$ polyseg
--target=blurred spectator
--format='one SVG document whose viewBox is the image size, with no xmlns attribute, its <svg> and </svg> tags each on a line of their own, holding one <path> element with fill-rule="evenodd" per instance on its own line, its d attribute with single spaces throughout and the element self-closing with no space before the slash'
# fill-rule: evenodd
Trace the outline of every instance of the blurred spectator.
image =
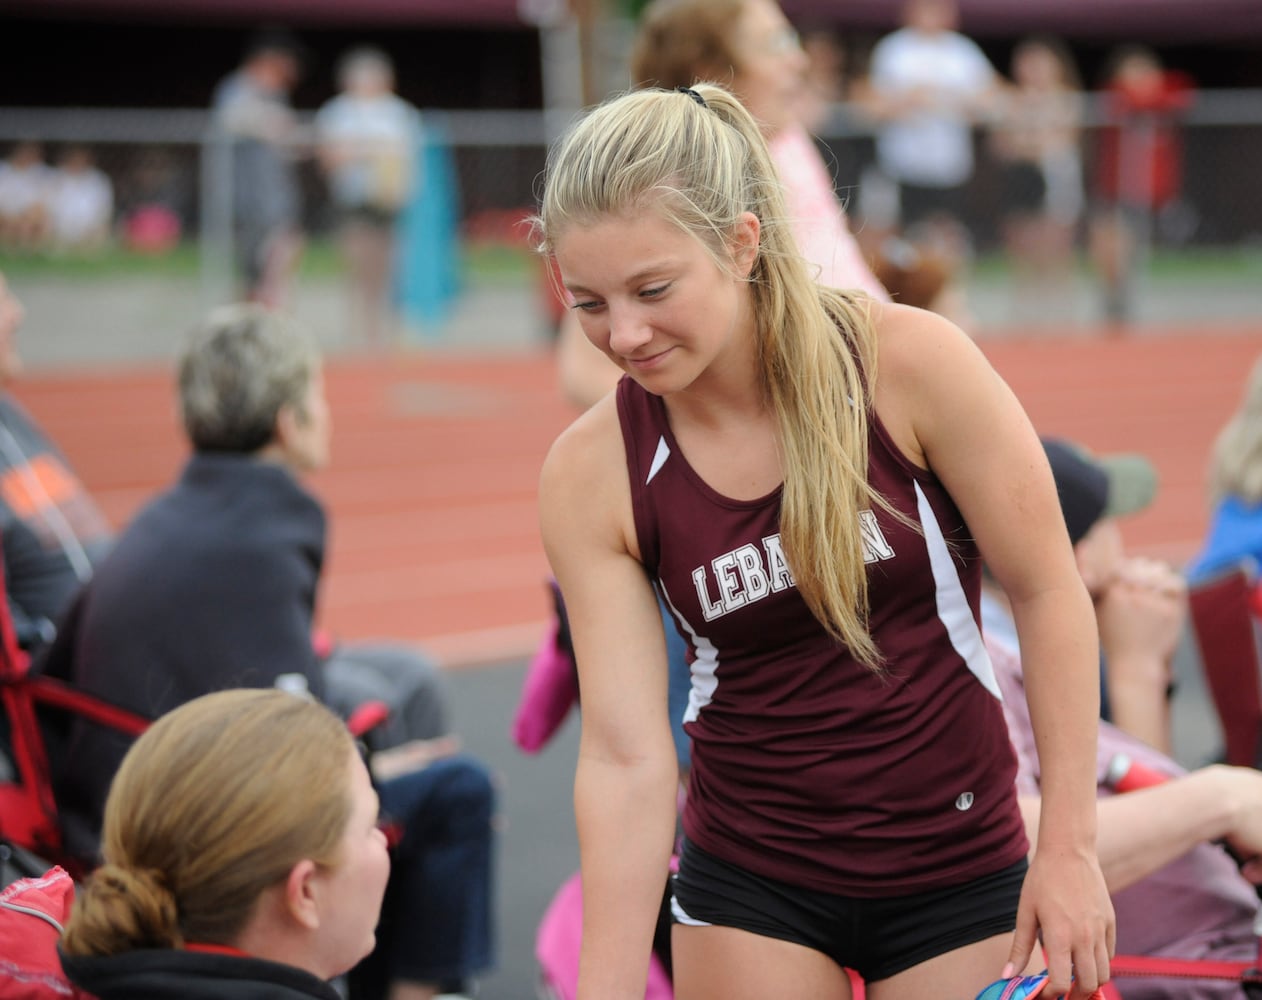
<svg viewBox="0 0 1262 1000">
<path fill-rule="evenodd" d="M 0 163 L 0 249 L 22 253 L 36 252 L 45 249 L 50 233 L 49 206 L 53 176 L 52 170 L 44 161 L 43 147 L 37 142 L 23 140 L 14 146 L 5 160 Z"/>
<path fill-rule="evenodd" d="M 1114 53 L 1101 98 L 1108 125 L 1100 131 L 1095 167 L 1095 195 L 1097 203 L 1091 234 L 1091 252 L 1104 292 L 1104 310 L 1108 320 L 1127 321 L 1133 308 L 1133 285 L 1139 253 L 1151 243 L 1154 217 L 1176 205 L 1182 186 L 1182 147 L 1177 125 L 1177 115 L 1191 103 L 1194 94 L 1191 79 L 1185 74 L 1164 69 L 1157 54 L 1144 46 L 1127 46 Z"/>
<path fill-rule="evenodd" d="M 107 521 L 75 473 L 39 425 L 8 391 L 22 369 L 15 337 L 24 317 L 23 307 L 0 274 L 0 538 L 9 606 L 20 646 L 34 652 L 52 640 L 57 620 L 109 549 L 113 538 Z"/>
<path fill-rule="evenodd" d="M 1207 577 L 1243 561 L 1253 561 L 1256 568 L 1262 565 L 1262 359 L 1253 366 L 1240 406 L 1220 432 L 1214 444 L 1209 474 L 1210 496 L 1213 507 L 1210 527 L 1202 548 L 1186 571 L 1191 579 Z"/>
<path fill-rule="evenodd" d="M 363 47 L 345 54 L 338 67 L 338 84 L 342 92 L 319 109 L 316 124 L 320 160 L 328 174 L 333 200 L 340 216 L 342 248 L 349 274 L 350 328 L 352 340 L 380 346 L 392 340 L 391 292 L 396 249 L 396 222 L 413 194 L 417 150 L 421 135 L 420 112 L 394 93 L 394 68 L 385 52 Z"/>
<path fill-rule="evenodd" d="M 235 250 L 244 293 L 247 299 L 274 306 L 285 303 L 303 246 L 301 193 L 295 167 L 297 123 L 288 98 L 303 69 L 304 48 L 291 33 L 271 28 L 254 36 L 248 44 L 241 66 L 217 85 L 212 104 L 218 126 L 233 143 L 231 184 Z"/>
<path fill-rule="evenodd" d="M 1170 754 L 1169 698 L 1173 676 L 1173 658 L 1187 618 L 1185 580 L 1169 566 L 1156 560 L 1130 556 L 1125 551 L 1118 518 L 1139 511 L 1150 503 L 1156 491 L 1156 475 L 1151 465 L 1143 456 L 1128 454 L 1096 457 L 1070 442 L 1048 439 L 1044 443 L 1080 574 L 1094 604 L 1102 654 L 1102 714 L 1123 731 L 1164 753 Z M 990 615 L 983 605 L 983 631 L 1015 648 L 1017 639 L 1008 619 Z"/>
<path fill-rule="evenodd" d="M 186 172 L 182 171 L 169 150 L 159 147 L 148 147 L 137 157 L 120 185 L 120 212 L 122 219 L 122 237 L 130 249 L 144 253 L 163 253 L 177 246 L 184 231 L 191 198 Z"/>
<path fill-rule="evenodd" d="M 1213 766 L 1186 773 L 1171 758 L 1104 721 L 1100 724 L 1097 749 L 1097 854 L 1117 915 L 1117 953 L 1187 960 L 1254 961 L 1257 957 L 1258 896 L 1253 883 L 1262 883 L 1262 774 L 1251 768 Z M 1017 647 L 987 634 L 986 644 L 1003 696 L 1004 712 L 1018 761 L 1017 788 L 1022 815 L 1032 837 L 1041 818 L 1041 771 L 1026 699 L 1021 661 Z M 1245 1000 L 1249 995 L 1239 982 L 1143 976 L 1125 979 L 1126 1000 Z M 1116 794 L 1141 775 L 1156 787 L 1140 787 Z M 1225 843 L 1246 860 L 1243 870 L 1223 848 Z M 983 591 L 983 609 L 993 595 Z"/>
<path fill-rule="evenodd" d="M 1002 234 L 1005 249 L 1015 269 L 1014 302 L 1024 308 L 1020 319 L 1053 319 L 1062 305 L 1072 300 L 1069 294 L 1075 235 L 1084 207 L 1081 146 L 1082 93 L 1077 70 L 1071 53 L 1057 38 L 1025 38 L 1014 50 L 1011 67 L 1013 86 L 1004 90 L 992 136 L 992 148 L 1001 166 Z"/>
<path fill-rule="evenodd" d="M 1176 958 L 1251 961 L 1257 957 L 1258 895 L 1250 882 L 1262 883 L 1262 774 L 1251 768 L 1212 766 L 1187 773 L 1170 758 L 1169 718 L 1165 710 L 1168 676 L 1165 669 L 1183 616 L 1182 583 L 1168 568 L 1150 562 L 1139 574 L 1126 566 L 1114 517 L 1144 505 L 1154 489 L 1153 473 L 1138 456 L 1092 456 L 1064 441 L 1046 441 L 1045 445 L 1084 582 L 1095 599 L 1103 650 L 1111 668 L 1121 668 L 1126 659 L 1147 669 L 1126 668 L 1130 677 L 1111 688 L 1115 709 L 1128 708 L 1145 714 L 1143 733 L 1132 732 L 1122 718 L 1100 723 L 1097 749 L 1098 857 L 1116 910 L 1118 953 Z M 981 611 L 986 644 L 1003 696 L 1005 718 L 1018 760 L 1017 792 L 1028 831 L 1037 831 L 1041 812 L 1041 769 L 1025 695 L 1023 673 L 1010 607 L 1001 590 L 984 577 Z M 1239 982 L 1139 977 L 1126 979 L 1126 1000 L 1246 1000 Z M 1125 695 L 1121 685 L 1138 681 L 1143 698 Z M 1101 578 L 1111 564 L 1116 581 L 1101 590 Z M 1245 861 L 1243 870 L 1222 846 L 1228 845 Z"/>
<path fill-rule="evenodd" d="M 877 162 L 882 173 L 899 187 L 899 223 L 904 234 L 939 244 L 947 252 L 966 255 L 970 240 L 963 224 L 964 192 L 974 170 L 972 126 L 993 112 L 1000 83 L 989 61 L 974 42 L 957 31 L 958 9 L 955 0 L 907 0 L 903 8 L 902 27 L 879 41 L 873 50 L 863 103 L 880 124 L 877 139 Z"/>
<path fill-rule="evenodd" d="M 54 173 L 50 197 L 51 244 L 55 250 L 74 253 L 90 253 L 101 250 L 109 241 L 114 211 L 114 193 L 112 183 L 105 173 L 96 167 L 91 151 L 86 146 L 72 145 L 63 150 Z"/>
<path fill-rule="evenodd" d="M 807 66 L 805 74 L 804 103 L 801 118 L 803 125 L 813 133 L 825 122 L 832 107 L 845 99 L 845 52 L 836 33 L 826 28 L 814 28 L 801 35 L 801 47 L 807 58 Z"/>
</svg>

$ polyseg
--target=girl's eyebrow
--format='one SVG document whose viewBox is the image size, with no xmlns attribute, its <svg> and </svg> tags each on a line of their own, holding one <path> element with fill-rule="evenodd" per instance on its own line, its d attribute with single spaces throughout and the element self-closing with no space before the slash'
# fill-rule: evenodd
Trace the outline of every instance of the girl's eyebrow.
<svg viewBox="0 0 1262 1000">
<path fill-rule="evenodd" d="M 625 283 L 627 287 L 632 287 L 642 282 L 651 276 L 655 276 L 675 265 L 675 261 L 668 259 L 659 261 L 639 269 L 627 278 Z M 595 294 L 583 286 L 564 281 L 563 286 L 571 295 L 586 294 Z"/>
</svg>

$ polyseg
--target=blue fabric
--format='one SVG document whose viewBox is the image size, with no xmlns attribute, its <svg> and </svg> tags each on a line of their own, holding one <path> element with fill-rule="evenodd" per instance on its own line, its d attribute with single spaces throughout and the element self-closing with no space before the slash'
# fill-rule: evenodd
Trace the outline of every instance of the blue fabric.
<svg viewBox="0 0 1262 1000">
<path fill-rule="evenodd" d="M 370 976 L 381 986 L 396 978 L 424 983 L 461 984 L 492 966 L 494 953 L 492 922 L 492 822 L 495 805 L 495 791 L 486 768 L 470 756 L 458 755 L 436 761 L 424 769 L 389 780 L 378 787 L 383 815 L 402 824 L 404 835 L 392 854 L 392 871 L 375 953 L 351 977 L 360 985 Z"/>
<path fill-rule="evenodd" d="M 1193 582 L 1213 575 L 1246 560 L 1262 563 L 1262 504 L 1250 504 L 1232 496 L 1219 503 L 1212 516 L 1207 538 L 1201 551 L 1187 567 L 1186 576 Z"/>
<path fill-rule="evenodd" d="M 684 715 L 688 706 L 691 688 L 691 678 L 690 665 L 687 658 L 687 644 L 678 631 L 677 625 L 666 604 L 659 596 L 659 603 L 662 612 L 668 665 L 668 704 L 678 763 L 682 771 L 688 769 L 691 761 L 691 741 L 683 727 Z"/>
<path fill-rule="evenodd" d="M 398 226 L 399 241 L 396 257 L 395 294 L 400 314 L 412 326 L 432 329 L 443 323 L 449 316 L 461 289 L 459 225 L 458 221 L 460 196 L 451 144 L 438 114 L 427 112 L 418 154 L 414 159 L 417 174 L 414 196 L 401 215 Z"/>
</svg>

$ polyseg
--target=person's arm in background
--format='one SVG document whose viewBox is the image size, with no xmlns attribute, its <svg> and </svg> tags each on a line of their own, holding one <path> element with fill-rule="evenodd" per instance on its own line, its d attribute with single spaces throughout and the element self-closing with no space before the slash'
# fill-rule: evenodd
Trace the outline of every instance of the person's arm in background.
<svg viewBox="0 0 1262 1000">
<path fill-rule="evenodd" d="M 19 646 L 28 651 L 38 650 L 52 641 L 57 632 L 57 620 L 92 572 L 88 555 L 68 523 L 56 543 L 40 539 L 29 525 L 14 516 L 7 506 L 0 501 L 0 521 L 4 522 L 0 530 L 8 608 Z"/>
<path fill-rule="evenodd" d="M 588 340 L 573 309 L 566 309 L 561 319 L 556 346 L 559 384 L 564 397 L 577 408 L 586 410 L 611 391 L 624 373 L 620 368 Z"/>
<path fill-rule="evenodd" d="M 1008 81 L 997 72 L 979 46 L 970 39 L 964 38 L 972 50 L 969 58 L 970 66 L 971 85 L 959 94 L 959 109 L 975 123 L 982 123 L 993 120 L 1002 113 Z"/>
<path fill-rule="evenodd" d="M 1171 751 L 1169 691 L 1173 675 L 1173 659 L 1186 619 L 1186 583 L 1180 575 L 1161 562 L 1145 559 L 1128 559 L 1094 602 L 1105 664 L 1109 706 L 1115 726 L 1168 755 Z"/>
<path fill-rule="evenodd" d="M 1172 760 L 1159 770 L 1170 777 L 1163 783 L 1097 799 L 1097 853 L 1108 890 L 1113 894 L 1137 883 L 1200 845 L 1224 841 L 1245 861 L 1243 875 L 1257 884 L 1262 881 L 1262 772 L 1251 769 L 1215 765 L 1184 775 Z M 1037 833 L 1042 809 L 1038 783 L 1039 765 L 1022 684 L 1020 658 L 1013 647 L 988 635 L 985 643 L 1002 690 L 1005 719 L 1018 762 L 1017 786 L 1022 814 L 1032 844 Z M 1101 770 L 1114 750 L 1124 747 L 1128 739 L 1107 723 L 1101 723 Z M 1157 771 L 1156 754 L 1149 770 Z"/>
<path fill-rule="evenodd" d="M 1110 892 L 1117 892 L 1137 883 L 1199 845 L 1225 841 L 1245 863 L 1241 873 L 1253 883 L 1262 883 L 1262 771 L 1216 764 L 1172 779 L 1166 783 L 1100 799 L 1097 803 L 1097 853 Z M 1036 830 L 1041 818 L 1042 801 L 1038 796 L 1021 795 L 1020 802 L 1027 830 Z"/>
<path fill-rule="evenodd" d="M 25 650 L 43 647 L 53 640 L 56 634 L 56 626 L 47 618 L 29 616 L 21 606 L 15 603 L 10 595 L 7 602 L 9 615 L 13 625 L 18 646 Z"/>
</svg>

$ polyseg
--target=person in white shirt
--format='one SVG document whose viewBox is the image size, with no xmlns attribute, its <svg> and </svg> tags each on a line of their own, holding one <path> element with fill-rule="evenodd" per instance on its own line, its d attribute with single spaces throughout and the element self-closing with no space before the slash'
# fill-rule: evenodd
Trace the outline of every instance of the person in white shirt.
<svg viewBox="0 0 1262 1000">
<path fill-rule="evenodd" d="M 43 147 L 38 142 L 22 141 L 13 146 L 7 158 L 0 162 L 0 247 L 21 252 L 26 252 L 43 249 L 48 237 L 48 205 L 52 183 L 52 171 L 44 161 Z"/>
<path fill-rule="evenodd" d="M 64 151 L 54 172 L 49 206 L 52 244 L 58 251 L 91 252 L 100 249 L 108 240 L 114 212 L 114 191 L 109 177 L 94 165 L 91 152 L 84 146 L 71 146 Z"/>
<path fill-rule="evenodd" d="M 881 124 L 877 138 L 877 162 L 884 175 L 898 185 L 901 228 L 944 225 L 946 220 L 958 220 L 962 212 L 962 194 L 974 171 L 972 125 L 987 114 L 999 95 L 998 76 L 978 45 L 957 31 L 958 11 L 955 0 L 908 0 L 903 11 L 903 27 L 881 39 L 873 50 L 868 83 L 868 108 Z"/>
<path fill-rule="evenodd" d="M 321 107 L 316 119 L 320 160 L 325 169 L 333 198 L 341 217 L 342 244 L 348 270 L 352 335 L 373 346 L 388 342 L 391 324 L 390 291 L 395 252 L 395 223 L 414 193 L 416 153 L 421 134 L 421 117 L 417 109 L 394 93 L 394 71 L 388 56 L 378 49 L 363 48 L 350 51 L 340 62 L 338 74 L 341 93 Z"/>
</svg>

